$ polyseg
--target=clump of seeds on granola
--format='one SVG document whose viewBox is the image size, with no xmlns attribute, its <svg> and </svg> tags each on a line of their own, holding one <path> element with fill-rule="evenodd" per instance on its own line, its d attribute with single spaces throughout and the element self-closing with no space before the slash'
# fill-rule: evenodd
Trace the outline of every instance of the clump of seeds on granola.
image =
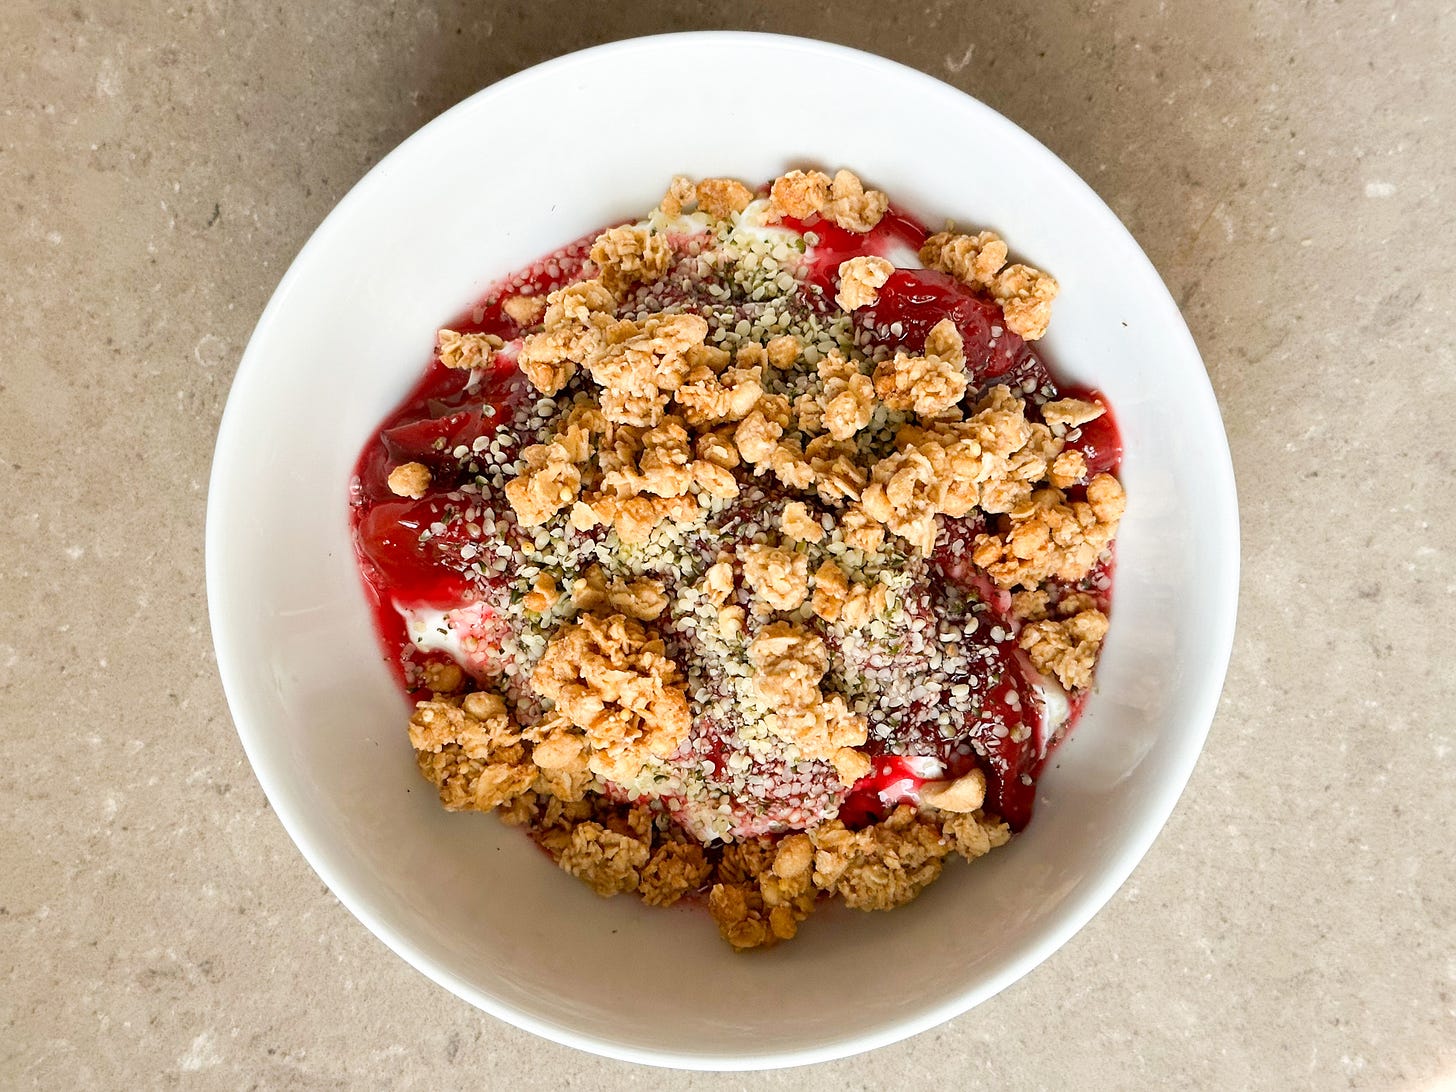
<svg viewBox="0 0 1456 1092">
<path fill-rule="evenodd" d="M 417 681 L 434 694 L 416 708 L 408 729 L 420 766 L 448 809 L 490 811 L 530 830 L 561 866 L 604 896 L 631 891 L 659 906 L 702 891 L 724 938 L 738 950 L 789 940 L 825 895 L 859 909 L 890 909 L 918 896 L 953 854 L 972 860 L 1010 839 L 1008 824 L 986 809 L 986 780 L 957 730 L 969 719 L 995 717 L 983 702 L 1001 656 L 1020 648 L 1033 667 L 1072 691 L 1087 688 L 1108 620 L 1092 595 L 1061 590 L 1089 577 L 1114 537 L 1125 501 L 1115 477 L 1088 474 L 1067 436 L 1104 412 L 1101 405 L 998 384 L 975 389 L 954 323 L 940 322 L 918 352 L 866 340 L 850 313 L 873 304 L 896 267 L 873 254 L 840 263 L 836 297 L 814 301 L 804 287 L 811 235 L 781 225 L 821 217 L 852 233 L 872 230 L 889 202 L 850 173 L 789 172 L 758 195 L 735 179 L 675 180 L 646 220 L 609 229 L 576 254 L 544 300 L 509 281 L 495 297 L 521 337 L 439 331 L 438 356 L 444 367 L 475 371 L 513 361 L 519 378 L 496 431 L 452 452 L 465 474 L 444 497 L 450 516 L 422 531 L 421 543 L 466 533 L 449 560 L 484 589 L 461 650 L 471 681 L 452 665 L 431 664 Z M 925 240 L 920 260 L 999 301 L 1008 328 L 1031 340 L 1044 334 L 1057 282 L 1008 258 L 997 235 L 940 233 Z M 903 805 L 857 830 L 840 822 L 839 809 L 876 754 L 914 753 L 907 728 L 949 742 L 969 773 L 922 787 L 919 808 Z M 934 574 L 938 543 L 961 570 L 974 568 L 1010 597 L 1009 621 L 999 623 L 980 597 Z M 428 466 L 403 461 L 387 475 L 399 497 L 422 498 L 434 483 Z M 992 734 L 1026 733 L 1025 722 L 991 726 Z"/>
</svg>

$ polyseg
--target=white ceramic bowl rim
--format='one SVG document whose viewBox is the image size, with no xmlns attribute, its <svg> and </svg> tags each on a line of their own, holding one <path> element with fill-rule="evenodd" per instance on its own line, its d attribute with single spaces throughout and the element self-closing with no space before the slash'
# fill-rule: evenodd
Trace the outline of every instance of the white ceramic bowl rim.
<svg viewBox="0 0 1456 1092">
<path fill-rule="evenodd" d="M 1145 811 L 1148 820 L 1123 845 L 1098 880 L 1072 893 L 1060 917 L 1000 971 L 941 1003 L 910 1012 L 870 1033 L 771 1053 L 710 1056 L 687 1051 L 643 1049 L 525 1013 L 458 977 L 377 914 L 367 893 L 345 876 L 327 851 L 302 834 L 301 800 L 279 788 L 279 776 L 261 754 L 261 725 L 239 676 L 240 638 L 222 591 L 231 545 L 222 535 L 221 509 L 228 503 L 229 476 L 245 461 L 254 438 L 239 419 L 239 392 L 263 381 L 262 349 L 279 313 L 316 253 L 346 226 L 351 214 L 414 148 L 466 123 L 518 85 L 555 79 L 577 66 L 607 57 L 626 67 L 658 50 L 734 46 L 791 52 L 796 58 L 831 66 L 851 58 L 918 85 L 922 95 L 960 111 L 973 110 L 1009 144 L 1023 144 L 1088 217 L 1116 221 L 1113 212 L 1060 160 L 1014 124 L 947 84 L 891 61 L 832 44 L 774 35 L 731 32 L 694 32 L 620 41 L 571 54 L 533 67 L 486 88 L 428 123 L 377 164 L 337 205 L 298 254 L 263 313 L 239 366 L 220 428 L 210 488 L 206 540 L 209 606 L 220 675 L 242 744 L 274 811 L 309 863 L 349 911 L 411 965 L 464 1000 L 505 1021 L 551 1040 L 610 1057 L 657 1065 L 699 1069 L 752 1069 L 820 1062 L 891 1043 L 943 1023 L 1005 988 L 1059 948 L 1105 904 L 1143 857 L 1172 810 L 1194 766 L 1215 711 L 1232 645 L 1238 582 L 1238 522 L 1232 467 L 1226 440 L 1208 446 L 1202 505 L 1208 506 L 1221 539 L 1214 552 L 1221 562 L 1202 577 L 1227 606 L 1201 635 L 1209 668 L 1189 685 L 1183 705 L 1202 731 L 1186 733 Z M 1146 307 L 1177 337 L 1168 356 L 1198 362 L 1197 350 L 1156 271 L 1129 236 L 1130 252 L 1140 264 L 1133 275 L 1147 287 Z M 1219 419 L 1212 389 L 1199 366 L 1190 413 Z"/>
</svg>

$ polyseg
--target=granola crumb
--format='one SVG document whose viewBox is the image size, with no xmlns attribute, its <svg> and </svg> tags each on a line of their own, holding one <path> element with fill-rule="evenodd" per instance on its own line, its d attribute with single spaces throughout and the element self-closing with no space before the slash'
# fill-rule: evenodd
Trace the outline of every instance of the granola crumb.
<svg viewBox="0 0 1456 1092">
<path fill-rule="evenodd" d="M 984 231 L 974 236 L 944 231 L 931 236 L 922 246 L 919 257 L 927 267 L 951 274 L 963 283 L 986 292 L 1000 303 L 1008 327 L 1027 341 L 1039 339 L 1045 334 L 1051 316 L 1051 305 L 1058 292 L 1057 281 L 1049 275 L 1023 264 L 1005 265 L 1008 255 L 1006 244 L 995 233 Z"/>
<path fill-rule="evenodd" d="M 1083 481 L 1086 477 L 1087 469 L 1085 457 L 1081 451 L 1067 450 L 1059 454 L 1052 463 L 1048 471 L 1047 480 L 1055 488 L 1064 490 Z"/>
<path fill-rule="evenodd" d="M 726 220 L 743 211 L 753 201 L 753 192 L 737 180 L 725 178 L 710 178 L 697 182 L 696 195 L 699 209 L 720 220 Z"/>
<path fill-rule="evenodd" d="M 883 192 L 876 190 L 866 190 L 857 175 L 846 169 L 841 169 L 835 175 L 831 184 L 829 196 L 823 207 L 824 214 L 846 230 L 862 233 L 872 230 L 883 217 L 888 208 L 888 198 Z"/>
<path fill-rule="evenodd" d="M 1034 496 L 1033 483 L 1043 480 L 1061 444 L 1044 424 L 1027 422 L 1024 405 L 1004 384 L 992 387 L 976 405 L 974 415 L 966 421 L 932 421 L 924 427 L 903 427 L 896 436 L 896 451 L 876 465 L 860 500 L 866 515 L 912 543 L 922 553 L 930 553 L 938 533 L 937 516 L 960 518 L 978 507 L 989 513 L 1022 512 Z M 986 559 L 974 558 L 980 565 L 1001 561 L 980 544 L 992 536 L 981 535 L 976 541 Z M 1032 587 L 1041 580 L 1015 580 Z"/>
<path fill-rule="evenodd" d="M 449 329 L 440 329 L 437 334 L 437 354 L 442 365 L 450 369 L 469 370 L 486 366 L 496 350 L 502 347 L 504 343 L 500 337 L 491 334 L 473 333 L 462 333 Z"/>
<path fill-rule="evenodd" d="M 848 578 L 841 568 L 832 560 L 826 560 L 814 574 L 815 586 L 812 603 L 813 612 L 823 620 L 831 623 L 837 621 L 849 596 L 850 586 Z"/>
<path fill-rule="evenodd" d="M 625 225 L 607 230 L 598 236 L 591 249 L 591 260 L 599 266 L 601 282 L 616 294 L 638 282 L 650 283 L 659 279 L 666 271 L 671 259 L 671 250 L 665 238 L 652 233 L 648 228 L 632 225 Z"/>
<path fill-rule="evenodd" d="M 1108 628 L 1108 617 L 1098 609 L 1088 609 L 1062 620 L 1043 620 L 1029 623 L 1022 630 L 1018 641 L 1037 669 L 1045 674 L 1054 674 L 1068 690 L 1081 690 L 1090 686 L 1097 655 Z"/>
<path fill-rule="evenodd" d="M 894 271 L 895 267 L 887 258 L 873 256 L 855 256 L 841 263 L 838 270 L 839 288 L 835 302 L 846 311 L 852 311 L 873 304 L 878 298 L 878 291 Z"/>
<path fill-rule="evenodd" d="M 793 611 L 803 603 L 808 593 L 808 559 L 806 554 L 764 544 L 754 544 L 747 548 L 743 568 L 745 579 L 756 594 L 756 604 L 761 604 L 766 611 Z"/>
<path fill-rule="evenodd" d="M 754 410 L 739 423 L 733 434 L 733 440 L 743 461 L 753 465 L 767 463 L 777 449 L 777 442 L 783 431 L 783 424 L 771 419 L 760 408 Z"/>
<path fill-rule="evenodd" d="M 998 817 L 977 811 L 970 813 L 944 815 L 942 822 L 942 837 L 953 850 L 967 861 L 972 861 L 1009 842 L 1011 837 L 1011 832 L 1007 824 Z"/>
<path fill-rule="evenodd" d="M 1009 513 L 996 532 L 977 535 L 971 557 L 1001 588 L 1036 588 L 1051 577 L 1072 583 L 1086 577 L 1115 536 L 1125 505 L 1125 497 L 1121 485 L 1109 474 L 1096 475 L 1086 488 L 1086 500 L 1069 502 L 1063 492 L 1054 488 L 1039 489 Z"/>
<path fill-rule="evenodd" d="M 915 356 L 900 352 L 877 366 L 873 380 L 876 394 L 891 409 L 913 411 L 918 417 L 930 419 L 951 414 L 964 396 L 969 380 L 965 367 L 962 338 L 949 319 L 940 322 L 927 334 L 925 355 Z"/>
<path fill-rule="evenodd" d="M 826 560 L 814 574 L 815 587 L 811 607 L 816 616 L 829 623 L 842 622 L 848 629 L 859 629 L 875 618 L 885 614 L 889 606 L 888 592 L 883 584 L 868 585 L 858 582 L 851 582 L 840 566 L 832 560 Z"/>
<path fill-rule="evenodd" d="M 518 732 L 497 695 L 483 695 L 468 707 L 458 699 L 438 699 L 419 703 L 410 721 L 409 736 L 422 774 L 437 787 L 442 805 L 448 810 L 492 810 L 529 790 L 535 778 L 534 768 L 527 758 Z"/>
<path fill-rule="evenodd" d="M 1013 618 L 1024 621 L 1038 621 L 1048 616 L 1049 594 L 1044 588 L 1014 592 L 1011 597 L 1010 612 Z"/>
<path fill-rule="evenodd" d="M 581 484 L 581 471 L 563 445 L 555 442 L 545 445 L 532 445 L 523 452 L 525 467 L 521 474 L 506 484 L 506 495 L 522 525 L 527 527 L 541 525 L 557 512 L 572 505 L 578 496 Z"/>
<path fill-rule="evenodd" d="M 618 612 L 640 621 L 656 620 L 668 606 L 669 600 L 660 581 L 645 577 L 630 581 L 615 579 L 609 580 L 600 565 L 592 565 L 583 576 L 575 581 L 571 591 L 573 603 L 579 610 L 593 612 Z"/>
<path fill-rule="evenodd" d="M 635 838 L 609 830 L 594 821 L 577 824 L 571 831 L 570 837 L 558 860 L 560 867 L 583 881 L 599 895 L 607 897 L 636 890 L 640 882 L 642 869 L 649 861 L 649 851 L 647 845 Z"/>
<path fill-rule="evenodd" d="M 760 894 L 746 884 L 718 883 L 711 888 L 708 901 L 709 910 L 723 938 L 738 952 L 769 945 L 777 941 L 766 916 Z"/>
<path fill-rule="evenodd" d="M 518 367 L 537 390 L 548 397 L 560 391 L 575 375 L 579 364 L 589 363 L 606 350 L 608 334 L 616 330 L 616 301 L 610 289 L 600 279 L 589 279 L 564 286 L 548 294 L 542 320 L 542 330 L 527 336 L 523 341 L 517 360 Z"/>
<path fill-rule="evenodd" d="M 1050 321 L 1052 303 L 1059 291 L 1058 283 L 1052 276 L 1025 265 L 1018 264 L 1009 266 L 998 274 L 991 292 L 1001 305 L 1008 327 L 1027 341 L 1037 340 L 1044 336 Z"/>
<path fill-rule="evenodd" d="M 738 606 L 725 606 L 718 609 L 717 617 L 717 627 L 720 634 L 723 638 L 732 641 L 742 637 L 746 629 L 747 612 L 745 608 Z"/>
<path fill-rule="evenodd" d="M 830 198 L 831 180 L 823 172 L 793 170 L 775 180 L 771 187 L 770 196 L 771 207 L 779 216 L 803 220 L 819 213 L 824 209 Z"/>
<path fill-rule="evenodd" d="M 387 484 L 391 491 L 396 495 L 417 500 L 423 498 L 431 485 L 432 477 L 430 470 L 425 465 L 418 462 L 408 462 L 395 467 L 388 475 Z"/>
<path fill-rule="evenodd" d="M 691 427 L 700 428 L 741 421 L 758 405 L 764 394 L 761 369 L 741 363 L 731 368 L 714 369 L 712 364 L 701 362 L 694 364 L 690 362 L 690 368 L 673 394 L 674 401 L 681 410 L 685 421 Z M 737 455 L 729 465 L 736 465 Z"/>
<path fill-rule="evenodd" d="M 705 571 L 701 587 L 702 594 L 709 603 L 721 607 L 732 593 L 735 587 L 734 570 L 730 557 L 721 557 Z"/>
<path fill-rule="evenodd" d="M 763 721 L 770 732 L 797 747 L 803 757 L 832 761 L 842 749 L 852 749 L 866 742 L 868 727 L 865 717 L 850 710 L 840 694 L 824 695 L 818 686 L 829 664 L 824 640 L 815 634 L 791 622 L 775 622 L 763 627 L 747 648 L 754 671 L 751 681 L 756 695 L 771 712 Z M 842 759 L 845 771 L 857 775 L 858 762 Z"/>
<path fill-rule="evenodd" d="M 838 747 L 829 758 L 842 784 L 852 786 L 872 771 L 873 764 L 869 757 L 854 747 Z"/>
<path fill-rule="evenodd" d="M 813 885 L 813 844 L 806 834 L 785 836 L 775 848 L 761 841 L 734 844 L 726 847 L 707 903 L 723 938 L 738 952 L 770 946 L 795 937 L 799 926 L 816 907 L 816 890 Z"/>
<path fill-rule="evenodd" d="M 610 346 L 600 355 L 588 362 L 587 369 L 599 387 L 601 412 L 608 422 L 639 427 L 654 427 L 663 419 L 669 397 L 683 385 L 691 369 L 688 358 L 691 349 L 702 345 L 708 332 L 708 323 L 697 314 L 662 315 L 650 320 L 639 331 Z"/>
<path fill-rule="evenodd" d="M 993 232 L 983 231 L 975 235 L 966 235 L 948 231 L 934 234 L 925 241 L 919 253 L 920 260 L 929 268 L 948 273 L 967 285 L 990 292 L 999 272 L 1006 262 L 1008 255 L 1007 245 Z"/>
<path fill-rule="evenodd" d="M 780 528 L 785 538 L 791 541 L 814 543 L 822 541 L 825 535 L 824 526 L 811 515 L 804 502 L 794 501 L 786 504 L 780 518 Z"/>
<path fill-rule="evenodd" d="M 458 665 L 453 663 L 438 663 L 432 662 L 425 664 L 422 673 L 425 687 L 438 697 L 453 694 L 463 687 L 465 680 L 465 674 Z"/>
<path fill-rule="evenodd" d="M 701 845 L 671 840 L 660 845 L 640 872 L 639 891 L 645 903 L 656 906 L 668 906 L 701 887 L 713 870 Z"/>
<path fill-rule="evenodd" d="M 1097 419 L 1106 411 L 1100 403 L 1072 398 L 1065 398 L 1045 403 L 1042 407 L 1042 414 L 1044 422 L 1055 431 L 1077 427 Z"/>
<path fill-rule="evenodd" d="M 692 722 L 679 670 L 666 656 L 662 639 L 646 630 L 641 623 L 620 613 L 602 617 L 587 614 L 555 631 L 530 679 L 537 693 L 555 703 L 556 712 L 584 732 L 592 750 L 589 767 L 600 776 L 615 781 L 631 780 L 652 758 L 670 755 L 686 736 Z"/>
<path fill-rule="evenodd" d="M 674 177 L 659 205 L 662 214 L 669 219 L 675 219 L 696 206 L 697 198 L 696 186 L 688 177 L 679 175 Z"/>
<path fill-rule="evenodd" d="M 835 441 L 848 441 L 868 425 L 873 416 L 875 401 L 874 381 L 862 372 L 858 364 L 850 361 L 836 350 L 829 353 L 818 363 L 817 372 L 821 385 L 821 391 L 816 402 L 823 427 Z"/>
<path fill-rule="evenodd" d="M 828 667 L 828 658 L 823 639 L 791 622 L 777 621 L 764 627 L 749 646 L 749 657 L 755 668 L 752 686 L 767 707 L 801 709 L 813 706 L 822 699 L 817 685 Z"/>
<path fill-rule="evenodd" d="M 944 857 L 951 851 L 936 823 L 919 817 L 912 808 L 902 805 L 882 822 L 854 832 L 834 820 L 809 833 L 815 849 L 814 880 L 815 886 L 841 896 L 849 908 L 868 911 L 892 909 L 911 901 L 941 874 Z"/>
<path fill-rule="evenodd" d="M 765 355 L 770 366 L 780 370 L 786 370 L 794 366 L 800 355 L 801 347 L 798 338 L 791 334 L 783 334 L 770 339 L 765 346 Z"/>
<path fill-rule="evenodd" d="M 841 535 L 848 546 L 868 554 L 873 554 L 883 546 L 886 532 L 883 524 L 868 513 L 860 502 L 848 507 L 841 517 L 839 527 Z"/>
<path fill-rule="evenodd" d="M 550 610 L 559 599 L 560 594 L 554 579 L 549 574 L 543 573 L 538 575 L 532 586 L 532 590 L 523 597 L 522 604 L 525 609 L 537 614 L 542 614 Z"/>
<path fill-rule="evenodd" d="M 531 749 L 531 760 L 540 770 L 550 773 L 573 774 L 586 772 L 589 768 L 589 747 L 584 737 L 563 727 L 554 727 L 544 733 Z M 558 791 L 556 795 L 566 795 Z"/>
<path fill-rule="evenodd" d="M 531 326 L 540 320 L 545 311 L 546 305 L 545 301 L 539 297 L 524 295 L 516 295 L 504 299 L 501 304 L 502 310 L 512 321 L 523 327 Z"/>
</svg>

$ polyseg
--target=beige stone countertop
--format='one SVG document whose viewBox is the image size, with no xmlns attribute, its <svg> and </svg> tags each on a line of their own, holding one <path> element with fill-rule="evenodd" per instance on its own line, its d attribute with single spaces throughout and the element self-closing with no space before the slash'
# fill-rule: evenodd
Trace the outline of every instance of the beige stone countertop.
<svg viewBox="0 0 1456 1092">
<path fill-rule="evenodd" d="M 0 1088 L 687 1088 L 692 1089 L 1425 1088 L 1456 1080 L 1456 671 L 1447 652 L 1455 636 L 1456 360 L 1451 349 L 1456 278 L 1456 10 L 1449 2 L 1052 1 L 1038 4 L 669 2 L 290 3 L 7 0 L 0 8 L 0 729 Z M 205 611 L 202 530 L 214 434 L 240 353 L 279 276 L 321 218 L 372 164 L 419 125 L 480 87 L 551 56 L 614 38 L 712 25 L 821 36 L 889 54 L 973 93 L 1050 145 L 1112 205 L 1160 269 L 1200 344 L 1226 419 L 1242 499 L 1244 575 L 1232 668 L 1207 748 L 1171 821 L 1135 874 L 1092 923 L 1034 973 L 978 1009 L 916 1039 L 850 1060 L 767 1075 L 686 1074 L 612 1063 L 539 1040 L 471 1009 L 395 958 L 325 890 L 271 813 L 241 751 L 219 685 Z"/>
</svg>

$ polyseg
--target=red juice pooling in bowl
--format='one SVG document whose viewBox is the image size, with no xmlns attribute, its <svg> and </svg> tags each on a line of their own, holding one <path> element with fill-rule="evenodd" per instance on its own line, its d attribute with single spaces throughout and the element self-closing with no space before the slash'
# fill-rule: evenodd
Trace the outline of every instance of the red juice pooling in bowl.
<svg viewBox="0 0 1456 1092">
<path fill-rule="evenodd" d="M 950 852 L 977 857 L 1030 820 L 1038 771 L 1079 714 L 1106 621 L 1120 438 L 1100 395 L 1060 387 L 1023 336 L 1047 283 L 1013 265 L 994 282 L 967 284 L 961 267 L 988 244 L 952 240 L 923 268 L 924 227 L 866 192 L 808 179 L 809 215 L 776 183 L 770 198 L 721 179 L 673 189 L 649 218 L 574 243 L 499 284 L 443 334 L 425 374 L 361 452 L 350 497 L 356 550 L 388 661 L 418 706 L 409 731 L 423 771 L 453 810 L 499 810 L 601 893 L 630 889 L 657 903 L 703 891 L 729 942 L 747 948 L 785 938 L 820 897 L 837 894 L 859 909 L 895 905 L 920 891 Z"/>
</svg>

